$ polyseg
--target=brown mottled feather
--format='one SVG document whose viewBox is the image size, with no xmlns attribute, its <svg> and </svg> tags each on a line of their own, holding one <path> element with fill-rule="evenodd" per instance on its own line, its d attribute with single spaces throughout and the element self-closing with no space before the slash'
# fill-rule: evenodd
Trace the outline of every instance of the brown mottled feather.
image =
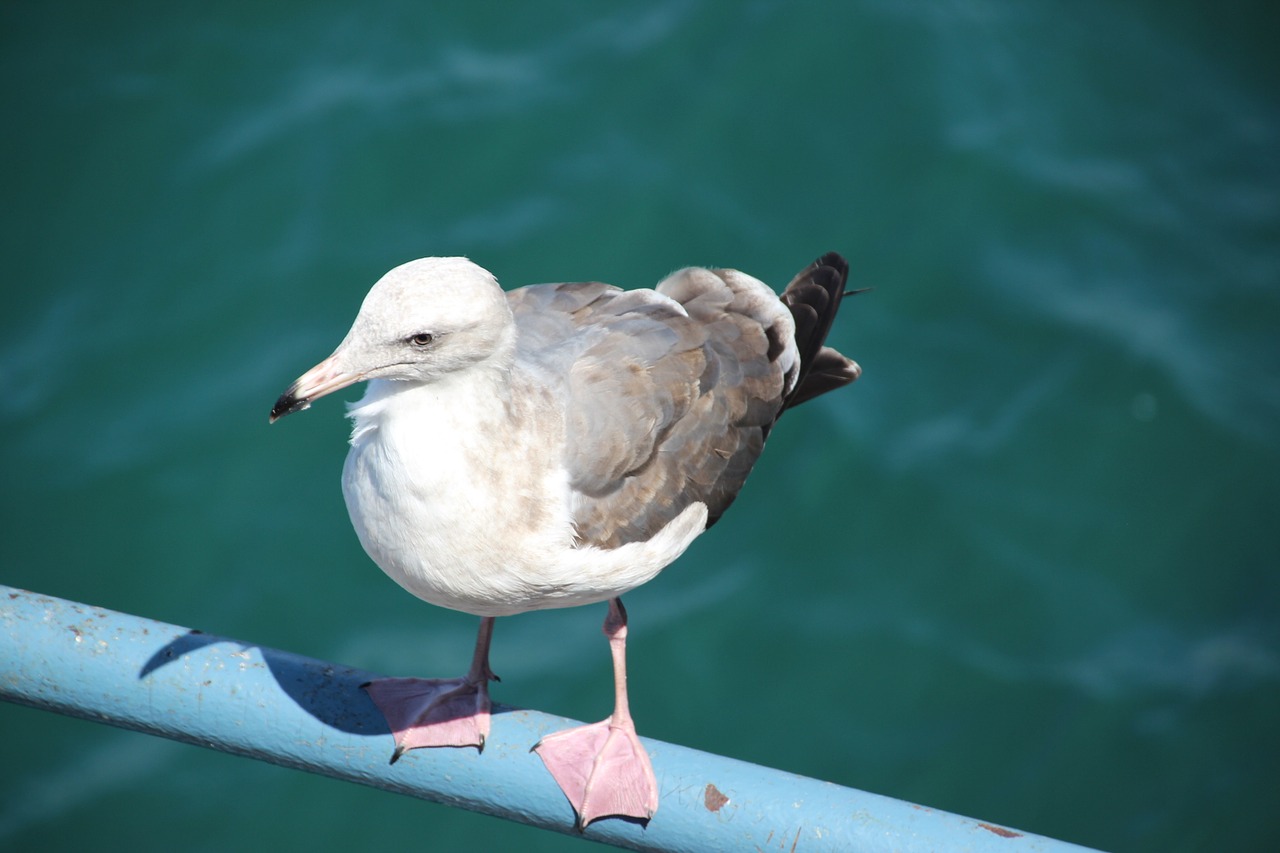
<svg viewBox="0 0 1280 853">
<path fill-rule="evenodd" d="M 831 252 L 800 272 L 779 298 L 753 279 L 733 270 L 692 268 L 676 272 L 652 290 L 627 291 L 594 282 L 527 287 L 507 294 L 520 332 L 518 345 L 525 363 L 546 365 L 548 376 L 558 377 L 566 415 L 566 463 L 574 493 L 573 516 L 579 541 L 606 549 L 649 538 L 695 500 L 708 505 L 708 527 L 730 506 L 763 448 L 765 437 L 784 409 L 857 379 L 858 366 L 823 343 L 841 300 L 849 266 L 839 255 Z M 787 352 L 792 339 L 788 314 L 794 319 L 794 355 Z"/>
</svg>

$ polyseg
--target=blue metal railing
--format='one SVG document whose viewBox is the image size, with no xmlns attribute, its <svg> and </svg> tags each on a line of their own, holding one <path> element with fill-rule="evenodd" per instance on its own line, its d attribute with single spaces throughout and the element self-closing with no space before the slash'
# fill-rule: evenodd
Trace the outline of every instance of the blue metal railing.
<svg viewBox="0 0 1280 853">
<path fill-rule="evenodd" d="M 0 699 L 80 717 L 497 816 L 568 834 L 576 834 L 572 809 L 530 748 L 543 734 L 577 724 L 557 716 L 495 704 L 486 749 L 419 749 L 394 765 L 387 764 L 393 747 L 385 723 L 360 686 L 374 674 L 75 602 L 0 586 Z M 800 850 L 805 851 L 907 851 L 942 850 L 1063 853 L 1084 848 L 879 796 L 665 743 L 645 739 L 661 789 L 661 809 L 647 827 L 616 819 L 599 820 L 584 831 L 587 838 L 642 851 Z"/>
</svg>

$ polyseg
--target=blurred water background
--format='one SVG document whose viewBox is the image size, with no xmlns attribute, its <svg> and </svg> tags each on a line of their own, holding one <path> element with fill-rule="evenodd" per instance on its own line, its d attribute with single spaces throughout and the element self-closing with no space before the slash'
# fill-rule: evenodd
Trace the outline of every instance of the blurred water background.
<svg viewBox="0 0 1280 853">
<path fill-rule="evenodd" d="M 337 345 L 369 285 L 394 264 L 429 254 L 467 254 L 511 285 L 587 278 L 645 287 L 684 264 L 734 265 L 779 286 L 821 251 L 843 251 L 868 294 L 848 302 L 832 341 L 865 367 L 861 381 L 787 416 L 733 511 L 658 580 L 631 595 L 633 708 L 643 734 L 1085 844 L 1115 850 L 1276 850 L 1280 737 L 1280 500 L 1280 18 L 1268 4 L 1049 2 L 626 2 L 609 4 L 55 3 L 1 5 L 4 309 L 0 314 L 0 452 L 4 475 L 0 581 L 359 667 L 398 674 L 455 675 L 467 664 L 476 620 L 421 604 L 386 579 L 360 551 L 338 490 L 347 428 L 338 399 L 268 429 L 267 409 L 287 383 Z M 0 848 L 13 850 L 576 849 L 580 842 L 425 803 L 14 706 L 0 706 Z M 502 619 L 495 637 L 496 700 L 594 721 L 609 711 L 610 685 L 601 606 Z"/>
</svg>

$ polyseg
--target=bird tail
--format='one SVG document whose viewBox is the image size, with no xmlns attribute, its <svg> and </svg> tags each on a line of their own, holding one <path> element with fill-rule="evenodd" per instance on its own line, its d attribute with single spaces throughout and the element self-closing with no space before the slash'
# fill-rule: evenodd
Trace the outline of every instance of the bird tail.
<svg viewBox="0 0 1280 853">
<path fill-rule="evenodd" d="M 851 383 L 862 374 L 859 365 L 834 349 L 823 345 L 844 296 L 849 267 L 847 262 L 839 253 L 829 252 L 798 273 L 779 298 L 791 313 L 796 326 L 795 341 L 800 360 L 800 366 L 795 384 L 784 403 L 784 410 L 827 392 Z"/>
</svg>

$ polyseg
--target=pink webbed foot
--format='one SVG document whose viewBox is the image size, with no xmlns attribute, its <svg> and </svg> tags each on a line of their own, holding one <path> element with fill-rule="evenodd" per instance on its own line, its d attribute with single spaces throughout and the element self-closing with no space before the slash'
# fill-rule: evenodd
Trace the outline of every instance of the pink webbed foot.
<svg viewBox="0 0 1280 853">
<path fill-rule="evenodd" d="M 475 746 L 482 751 L 490 728 L 490 702 L 487 682 L 498 679 L 489 668 L 488 657 L 494 618 L 485 616 L 481 621 L 471 667 L 465 677 L 450 679 L 385 678 L 362 685 L 383 715 L 395 739 L 396 746 L 391 759 L 393 764 L 407 751 L 421 747 L 460 747 Z"/>
<path fill-rule="evenodd" d="M 649 757 L 639 741 L 629 710 L 625 666 L 626 613 L 619 599 L 611 599 L 603 631 L 609 639 L 614 668 L 615 690 L 615 710 L 608 720 L 551 734 L 543 738 L 534 748 L 576 812 L 578 830 L 582 831 L 594 820 L 611 816 L 629 817 L 646 822 L 658 811 L 659 795 L 656 779 Z"/>
<path fill-rule="evenodd" d="M 409 750 L 421 747 L 458 747 L 475 746 L 482 749 L 489 732 L 490 710 L 487 683 L 472 684 L 467 678 L 443 679 L 388 678 L 371 681 L 363 687 L 384 716 L 395 739 L 396 747 L 391 760 L 392 764 Z"/>
<path fill-rule="evenodd" d="M 657 810 L 659 797 L 656 778 L 648 757 L 629 719 L 624 724 L 609 720 L 554 733 L 543 738 L 535 749 L 577 813 L 577 826 L 580 831 L 597 819 L 610 816 L 632 817 L 647 822 Z"/>
</svg>

